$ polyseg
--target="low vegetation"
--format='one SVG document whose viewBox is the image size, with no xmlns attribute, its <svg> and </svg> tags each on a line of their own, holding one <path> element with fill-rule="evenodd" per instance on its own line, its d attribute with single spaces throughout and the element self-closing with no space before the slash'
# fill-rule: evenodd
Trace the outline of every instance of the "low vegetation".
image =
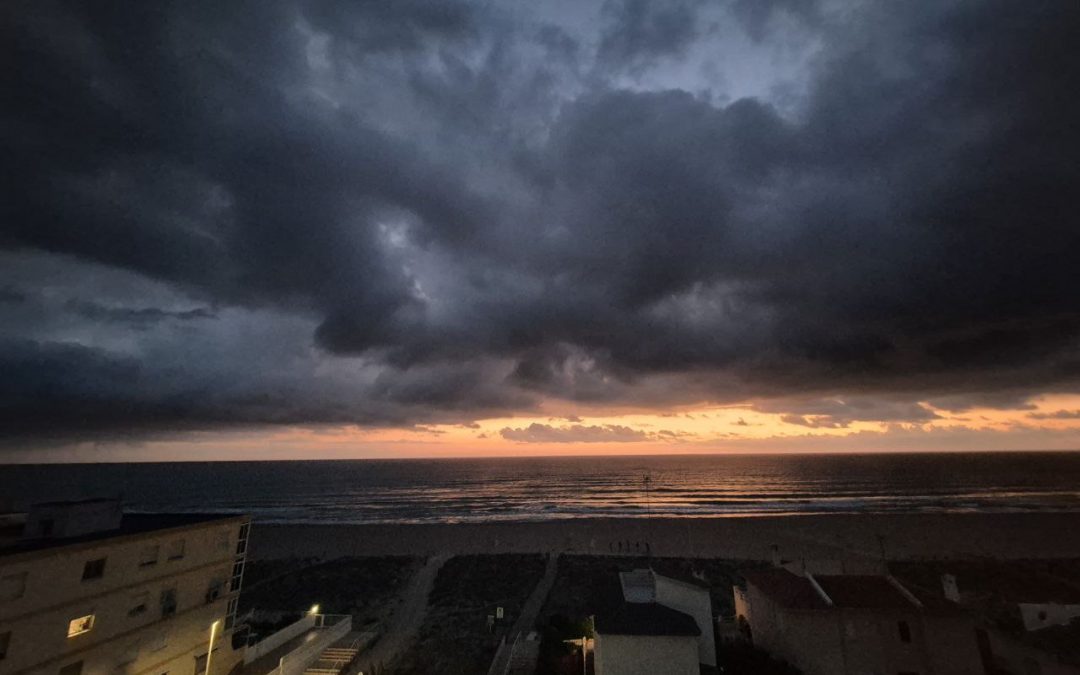
<svg viewBox="0 0 1080 675">
<path fill-rule="evenodd" d="M 545 560 L 541 555 L 506 554 L 457 556 L 447 561 L 439 572 L 429 599 L 428 611 L 415 644 L 393 672 L 402 675 L 438 673 L 442 675 L 473 675 L 486 672 L 501 639 L 519 615 L 524 604 L 543 574 Z M 499 606 L 504 608 L 504 619 L 489 628 L 488 615 L 494 616 Z"/>
<path fill-rule="evenodd" d="M 240 613 L 256 609 L 256 620 L 252 622 L 252 629 L 257 633 L 266 634 L 294 620 L 313 605 L 318 604 L 322 613 L 353 615 L 354 626 L 359 627 L 385 620 L 397 605 L 398 596 L 422 562 L 421 558 L 405 556 L 384 556 L 380 557 L 345 557 L 323 562 L 313 559 L 293 559 L 249 562 L 247 566 L 240 602 Z"/>
</svg>

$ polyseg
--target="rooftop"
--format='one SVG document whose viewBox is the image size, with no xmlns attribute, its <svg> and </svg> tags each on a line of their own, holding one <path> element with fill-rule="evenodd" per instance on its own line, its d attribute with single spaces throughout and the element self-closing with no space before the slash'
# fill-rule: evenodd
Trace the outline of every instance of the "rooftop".
<svg viewBox="0 0 1080 675">
<path fill-rule="evenodd" d="M 778 604 L 789 609 L 811 609 L 823 610 L 833 608 L 860 609 L 946 611 L 959 609 L 954 604 L 938 598 L 917 597 L 918 605 L 898 587 L 898 583 L 884 575 L 859 574 L 841 575 L 812 575 L 813 579 L 832 602 L 831 606 L 815 588 L 809 577 L 798 575 L 782 568 L 744 571 L 743 575 L 747 582 Z"/>
<path fill-rule="evenodd" d="M 656 603 L 627 602 L 595 617 L 595 629 L 598 634 L 617 635 L 689 636 L 700 636 L 700 630 L 692 617 L 686 614 Z"/>
<path fill-rule="evenodd" d="M 104 540 L 184 527 L 241 517 L 243 514 L 229 514 L 186 513 L 182 514 L 124 514 L 119 528 L 66 538 L 37 538 L 21 539 L 17 537 L 22 533 L 9 526 L 10 531 L 3 534 L 15 535 L 7 539 L 0 537 L 0 557 L 47 550 L 96 542 Z"/>
</svg>

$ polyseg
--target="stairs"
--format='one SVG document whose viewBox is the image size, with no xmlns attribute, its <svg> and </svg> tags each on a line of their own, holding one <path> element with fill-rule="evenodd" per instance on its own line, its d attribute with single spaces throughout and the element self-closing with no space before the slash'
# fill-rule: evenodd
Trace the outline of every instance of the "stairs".
<svg viewBox="0 0 1080 675">
<path fill-rule="evenodd" d="M 351 647 L 330 646 L 320 654 L 319 658 L 304 671 L 305 675 L 339 675 L 343 668 L 353 660 L 359 650 Z"/>
</svg>

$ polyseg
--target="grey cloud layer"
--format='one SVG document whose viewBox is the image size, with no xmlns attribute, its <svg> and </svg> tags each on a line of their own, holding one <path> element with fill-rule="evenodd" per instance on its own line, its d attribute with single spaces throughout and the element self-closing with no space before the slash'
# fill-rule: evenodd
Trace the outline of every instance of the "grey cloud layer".
<svg viewBox="0 0 1080 675">
<path fill-rule="evenodd" d="M 606 3 L 585 25 L 558 24 L 556 11 L 517 16 L 491 3 L 281 1 L 250 3 L 7 3 L 1 38 L 14 49 L 2 119 L 7 182 L 0 245 L 23 279 L 1 284 L 0 425 L 12 436 L 201 428 L 233 424 L 350 422 L 412 424 L 531 409 L 542 397 L 639 404 L 849 395 L 881 399 L 860 412 L 784 409 L 794 423 L 841 425 L 859 419 L 920 420 L 914 401 L 1026 396 L 1042 391 L 1075 391 L 1080 380 L 1078 275 L 1080 154 L 1080 64 L 1069 45 L 1080 27 L 1076 3 L 866 3 L 838 12 L 805 3 Z M 786 26 L 816 35 L 799 82 L 776 81 L 775 91 L 806 91 L 797 102 L 730 98 L 725 91 L 619 87 L 628 71 L 641 82 L 712 48 L 723 26 L 746 32 L 755 49 L 786 49 Z M 83 283 L 57 291 L 59 276 L 79 276 Z"/>
</svg>

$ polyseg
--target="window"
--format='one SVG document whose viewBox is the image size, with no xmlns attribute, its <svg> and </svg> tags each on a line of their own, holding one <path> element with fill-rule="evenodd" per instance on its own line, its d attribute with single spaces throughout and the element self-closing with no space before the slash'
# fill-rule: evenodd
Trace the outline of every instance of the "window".
<svg viewBox="0 0 1080 675">
<path fill-rule="evenodd" d="M 83 581 L 102 578 L 104 574 L 106 559 L 102 558 L 100 559 L 90 560 L 85 563 L 82 578 Z"/>
<path fill-rule="evenodd" d="M 0 600 L 13 600 L 22 597 L 25 591 L 27 576 L 27 572 L 21 572 L 0 577 Z"/>
<path fill-rule="evenodd" d="M 250 523 L 246 523 L 241 526 L 239 530 L 238 543 L 236 551 L 237 556 L 246 553 L 247 542 L 250 528 Z"/>
<path fill-rule="evenodd" d="M 70 621 L 67 634 L 69 638 L 89 632 L 93 629 L 95 615 L 91 614 L 85 616 L 79 617 Z"/>
<path fill-rule="evenodd" d="M 54 528 L 54 520 L 50 518 L 51 519 L 43 519 L 38 522 L 38 534 L 42 537 L 47 537 L 52 535 Z M 80 670 L 81 668 L 81 661 L 80 663 Z"/>
<path fill-rule="evenodd" d="M 206 595 L 206 603 L 209 604 L 215 602 L 223 594 L 224 588 L 224 581 L 220 579 L 213 579 L 209 584 Z"/>
<path fill-rule="evenodd" d="M 230 587 L 231 592 L 240 590 L 244 566 L 244 561 L 240 559 L 234 562 Z"/>
<path fill-rule="evenodd" d="M 168 549 L 167 556 L 168 560 L 178 560 L 183 558 L 185 554 L 185 539 L 180 539 L 170 543 Z"/>
<path fill-rule="evenodd" d="M 911 634 L 909 624 L 905 621 L 899 621 L 898 624 L 899 637 L 902 642 L 907 643 L 911 643 Z"/>
<path fill-rule="evenodd" d="M 11 633 L 12 632 L 8 631 L 0 634 L 0 660 L 5 659 L 7 654 L 10 643 Z"/>
<path fill-rule="evenodd" d="M 59 671 L 59 675 L 81 675 L 83 663 L 81 660 L 74 663 L 69 664 L 63 667 Z"/>
<path fill-rule="evenodd" d="M 132 606 L 128 613 L 128 616 L 136 616 L 144 613 L 148 610 L 149 596 L 149 592 L 141 592 L 132 596 Z"/>
<path fill-rule="evenodd" d="M 235 624 L 236 614 L 238 603 L 238 598 L 235 596 L 229 599 L 226 612 L 226 616 L 224 626 L 224 630 L 230 630 Z"/>
<path fill-rule="evenodd" d="M 196 657 L 195 658 L 194 675 L 204 675 L 206 672 L 208 658 L 208 654 L 204 654 Z"/>
<path fill-rule="evenodd" d="M 146 567 L 156 565 L 158 561 L 160 546 L 155 544 L 153 545 L 149 545 L 143 548 L 140 555 L 140 559 L 139 563 L 140 567 Z"/>
<path fill-rule="evenodd" d="M 176 613 L 177 608 L 176 589 L 177 588 L 173 587 L 162 590 L 160 601 L 162 617 L 164 618 L 172 616 Z"/>
</svg>

